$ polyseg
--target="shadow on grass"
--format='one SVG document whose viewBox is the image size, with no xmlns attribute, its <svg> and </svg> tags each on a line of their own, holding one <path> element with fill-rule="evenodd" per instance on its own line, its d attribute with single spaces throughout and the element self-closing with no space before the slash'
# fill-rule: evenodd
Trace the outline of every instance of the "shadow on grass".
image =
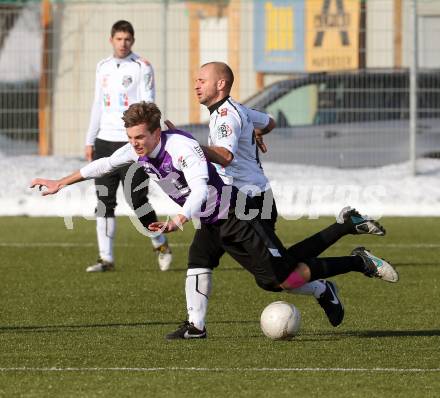
<svg viewBox="0 0 440 398">
<path fill-rule="evenodd" d="M 345 331 L 311 331 L 309 332 L 305 331 L 300 333 L 299 337 L 301 341 L 328 341 L 341 340 L 351 338 L 372 338 L 405 337 L 429 337 L 440 336 L 440 330 L 434 329 L 432 330 L 367 330 Z M 106 329 L 119 328 L 145 328 L 153 326 L 165 326 L 176 327 L 179 323 L 175 321 L 147 321 L 143 322 L 121 323 L 100 323 L 88 324 L 54 325 L 0 326 L 0 334 L 5 333 L 54 333 L 66 331 L 79 331 L 85 329 L 97 329 L 102 328 Z M 249 324 L 259 325 L 259 321 L 255 320 L 220 320 L 218 321 L 211 321 L 209 325 L 236 324 L 242 325 Z M 235 339 L 239 336 L 230 336 L 217 335 L 216 333 L 212 336 L 215 339 Z M 248 335 L 238 337 L 255 338 L 260 338 L 262 335 Z"/>
<path fill-rule="evenodd" d="M 392 262 L 392 265 L 396 267 L 409 266 L 415 266 L 419 267 L 426 266 L 438 266 L 439 264 L 438 260 L 437 262 L 411 262 L 407 263 L 403 262 Z"/>
<path fill-rule="evenodd" d="M 231 271 L 236 272 L 240 272 L 245 271 L 245 269 L 237 265 L 238 266 L 224 266 L 220 265 L 220 266 L 214 269 L 215 273 L 222 272 L 229 272 Z M 189 268 L 185 266 L 186 267 L 179 267 L 175 268 L 173 267 L 170 269 L 166 271 L 166 273 L 175 272 L 186 272 Z M 159 269 L 155 268 L 153 269 L 146 269 L 142 271 L 144 271 L 148 273 L 157 273 Z"/>
<path fill-rule="evenodd" d="M 323 332 L 311 332 L 304 335 L 311 336 L 327 336 L 331 335 L 332 337 L 339 338 L 351 337 L 366 338 L 394 337 L 429 337 L 440 336 L 440 330 L 435 329 L 431 330 L 361 330 L 357 331 Z"/>
<path fill-rule="evenodd" d="M 31 332 L 56 332 L 74 330 L 102 328 L 131 328 L 155 326 L 172 326 L 176 327 L 179 323 L 179 321 L 147 321 L 145 322 L 121 323 L 107 323 L 85 324 L 59 325 L 32 325 L 22 326 L 18 325 L 12 326 L 0 326 L 0 333 L 16 332 L 20 333 Z M 210 322 L 210 324 L 258 324 L 260 321 L 248 320 L 250 321 L 243 320 L 241 321 L 218 321 Z"/>
<path fill-rule="evenodd" d="M 437 266 L 440 264 L 437 262 L 392 262 L 392 265 L 396 267 L 408 267 L 415 266 L 419 267 L 428 266 Z M 224 272 L 243 272 L 246 270 L 238 265 L 234 266 L 223 266 L 221 265 L 213 270 L 215 273 Z M 167 273 L 178 272 L 185 272 L 189 269 L 185 266 L 181 267 L 173 267 L 165 272 Z M 156 268 L 143 269 L 144 272 L 151 273 L 158 273 L 159 270 Z"/>
<path fill-rule="evenodd" d="M 331 332 L 333 331 L 325 332 L 302 332 L 294 339 L 291 341 L 312 342 L 334 341 L 355 338 L 372 338 L 395 337 L 429 337 L 440 336 L 440 330 L 409 330 L 407 331 L 377 330 L 375 331 L 351 331 Z M 252 335 L 240 336 L 240 338 L 252 339 L 255 338 L 262 338 L 261 334 L 256 335 Z M 218 336 L 217 334 L 216 339 L 236 339 L 238 336 Z"/>
</svg>

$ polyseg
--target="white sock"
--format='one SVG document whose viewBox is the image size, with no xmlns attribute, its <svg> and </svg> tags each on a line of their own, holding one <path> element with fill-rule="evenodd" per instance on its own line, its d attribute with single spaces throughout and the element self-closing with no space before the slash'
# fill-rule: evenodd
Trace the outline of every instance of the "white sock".
<svg viewBox="0 0 440 398">
<path fill-rule="evenodd" d="M 325 291 L 326 287 L 324 282 L 320 280 L 314 280 L 316 281 L 309 282 L 298 288 L 291 289 L 287 290 L 285 290 L 285 292 L 293 294 L 312 295 L 316 298 L 319 298 L 324 291 Z"/>
<path fill-rule="evenodd" d="M 113 242 L 115 234 L 116 226 L 115 217 L 97 217 L 96 219 L 97 235 L 99 251 L 99 255 L 102 260 L 110 262 L 114 262 L 113 253 Z"/>
<path fill-rule="evenodd" d="M 165 235 L 163 234 L 160 235 L 156 237 L 151 238 L 151 240 L 152 244 L 155 249 L 161 246 L 167 242 L 167 239 Z"/>
<path fill-rule="evenodd" d="M 200 330 L 204 330 L 208 304 L 209 296 L 211 292 L 211 288 L 212 270 L 208 268 L 196 268 L 194 269 L 188 269 L 185 287 L 188 316 L 188 321 L 193 323 L 196 328 Z"/>
</svg>

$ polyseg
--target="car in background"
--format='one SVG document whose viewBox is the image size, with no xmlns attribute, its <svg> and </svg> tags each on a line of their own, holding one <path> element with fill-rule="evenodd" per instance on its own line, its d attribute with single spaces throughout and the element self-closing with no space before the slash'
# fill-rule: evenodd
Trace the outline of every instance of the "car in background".
<svg viewBox="0 0 440 398">
<path fill-rule="evenodd" d="M 409 70 L 367 69 L 350 72 L 314 73 L 275 82 L 243 103 L 247 106 L 271 114 L 277 122 L 277 127 L 265 139 L 268 146 L 268 152 L 260 157 L 264 161 L 268 161 L 337 167 L 369 167 L 380 166 L 408 161 L 410 156 L 409 109 Z M 418 74 L 418 115 L 416 141 L 416 157 L 438 157 L 440 153 L 440 70 L 421 70 Z M 178 126 L 193 133 L 196 138 L 205 143 L 208 134 L 207 125 L 194 125 Z"/>
</svg>

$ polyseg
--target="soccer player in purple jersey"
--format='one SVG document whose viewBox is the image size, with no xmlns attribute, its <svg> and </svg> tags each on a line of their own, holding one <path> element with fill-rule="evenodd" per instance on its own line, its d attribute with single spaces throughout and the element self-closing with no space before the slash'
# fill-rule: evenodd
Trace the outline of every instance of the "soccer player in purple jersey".
<svg viewBox="0 0 440 398">
<path fill-rule="evenodd" d="M 124 166 L 135 163 L 141 164 L 146 172 L 156 177 L 160 186 L 169 197 L 181 206 L 181 212 L 171 219 L 152 223 L 148 228 L 152 231 L 167 233 L 175 231 L 191 219 L 200 221 L 189 252 L 188 266 L 190 269 L 205 268 L 205 264 L 210 264 L 209 254 L 200 243 L 210 241 L 229 254 L 242 266 L 254 275 L 257 285 L 268 291 L 285 292 L 298 288 L 310 281 L 350 272 L 358 272 L 390 282 L 398 282 L 398 274 L 390 264 L 365 250 L 355 252 L 351 256 L 327 258 L 312 258 L 305 260 L 299 260 L 290 255 L 270 227 L 258 218 L 251 220 L 243 220 L 239 211 L 241 201 L 246 201 L 246 196 L 239 192 L 236 187 L 225 185 L 211 164 L 207 162 L 200 146 L 188 133 L 176 130 L 161 131 L 160 124 L 161 113 L 155 104 L 143 102 L 129 106 L 123 117 L 127 131 L 129 143 L 107 158 L 98 159 L 70 175 L 57 180 L 50 180 L 37 178 L 32 181 L 31 186 L 47 187 L 43 195 L 54 194 L 63 187 L 86 179 L 104 175 Z M 203 338 L 207 336 L 205 326 L 199 327 L 190 319 L 182 324 L 176 331 L 167 335 L 167 339 L 180 339 Z M 198 289 L 208 294 L 209 287 L 201 279 Z"/>
</svg>

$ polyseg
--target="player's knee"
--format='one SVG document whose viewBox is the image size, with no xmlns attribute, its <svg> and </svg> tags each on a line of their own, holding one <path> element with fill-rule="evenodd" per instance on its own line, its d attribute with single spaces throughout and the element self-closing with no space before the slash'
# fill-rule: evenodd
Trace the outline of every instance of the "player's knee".
<svg viewBox="0 0 440 398">
<path fill-rule="evenodd" d="M 95 207 L 95 212 L 96 216 L 101 217 L 114 217 L 115 213 L 115 210 L 117 203 L 115 198 L 104 196 L 99 196 L 98 194 L 98 201 L 96 209 Z"/>
<path fill-rule="evenodd" d="M 111 207 L 105 206 L 107 205 L 101 205 L 103 206 L 98 205 L 95 209 L 95 215 L 98 217 L 115 217 L 115 206 Z"/>
</svg>

